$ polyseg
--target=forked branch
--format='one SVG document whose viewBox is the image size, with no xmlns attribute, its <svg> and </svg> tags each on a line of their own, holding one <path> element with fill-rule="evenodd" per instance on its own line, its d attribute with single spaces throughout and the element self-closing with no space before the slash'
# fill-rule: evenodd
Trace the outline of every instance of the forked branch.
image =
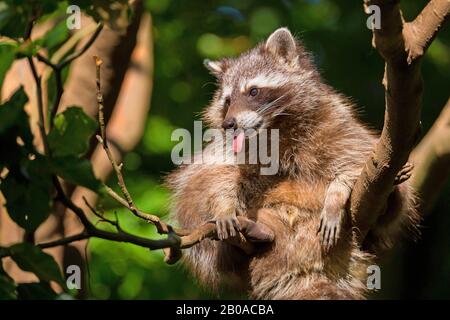
<svg viewBox="0 0 450 320">
<path fill-rule="evenodd" d="M 354 224 L 358 231 L 357 236 L 361 244 L 367 233 L 385 209 L 388 197 L 392 191 L 395 177 L 406 161 L 416 141 L 419 132 L 423 87 L 420 66 L 420 59 L 449 15 L 450 7 L 448 0 L 431 0 L 419 16 L 411 23 L 404 22 L 398 0 L 366 0 L 364 5 L 378 5 L 381 10 L 381 29 L 373 29 L 373 44 L 385 61 L 385 72 L 383 82 L 385 89 L 385 117 L 384 124 L 380 139 L 376 146 L 373 154 L 368 160 L 354 187 L 351 197 L 350 208 Z"/>
</svg>

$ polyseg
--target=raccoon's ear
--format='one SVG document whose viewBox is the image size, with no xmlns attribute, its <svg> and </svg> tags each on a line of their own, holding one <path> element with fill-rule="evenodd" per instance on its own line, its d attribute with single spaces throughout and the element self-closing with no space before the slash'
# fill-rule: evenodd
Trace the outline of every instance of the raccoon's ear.
<svg viewBox="0 0 450 320">
<path fill-rule="evenodd" d="M 297 51 L 297 44 L 295 39 L 291 33 L 288 29 L 283 27 L 278 29 L 271 34 L 267 40 L 265 44 L 265 49 L 275 55 L 283 59 L 287 62 L 295 62 L 298 54 Z"/>
<path fill-rule="evenodd" d="M 205 59 L 203 62 L 205 66 L 211 73 L 217 77 L 221 77 L 226 70 L 226 64 L 224 60 L 212 61 L 208 59 Z"/>
</svg>

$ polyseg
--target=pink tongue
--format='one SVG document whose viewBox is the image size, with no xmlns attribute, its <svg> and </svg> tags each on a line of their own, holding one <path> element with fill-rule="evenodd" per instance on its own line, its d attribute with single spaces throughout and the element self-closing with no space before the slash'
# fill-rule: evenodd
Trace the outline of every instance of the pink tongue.
<svg viewBox="0 0 450 320">
<path fill-rule="evenodd" d="M 244 132 L 240 132 L 238 135 L 234 136 L 232 146 L 233 152 L 238 153 L 242 150 L 244 140 L 245 136 Z"/>
</svg>

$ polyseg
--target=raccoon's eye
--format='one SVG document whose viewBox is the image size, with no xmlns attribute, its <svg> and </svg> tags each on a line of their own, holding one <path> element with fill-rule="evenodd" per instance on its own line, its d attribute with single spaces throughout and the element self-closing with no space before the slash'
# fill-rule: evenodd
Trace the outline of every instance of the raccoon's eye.
<svg viewBox="0 0 450 320">
<path fill-rule="evenodd" d="M 224 108 L 228 108 L 230 105 L 230 98 L 228 97 L 226 97 L 224 103 Z"/>
<path fill-rule="evenodd" d="M 250 89 L 249 94 L 250 96 L 255 97 L 259 92 L 258 88 L 253 87 L 253 88 Z"/>
</svg>

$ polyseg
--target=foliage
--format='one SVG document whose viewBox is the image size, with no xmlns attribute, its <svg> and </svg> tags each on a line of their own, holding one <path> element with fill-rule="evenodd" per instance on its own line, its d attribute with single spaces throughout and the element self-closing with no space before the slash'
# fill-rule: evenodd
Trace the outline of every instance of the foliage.
<svg viewBox="0 0 450 320">
<path fill-rule="evenodd" d="M 99 189 L 100 184 L 94 177 L 90 162 L 83 157 L 87 150 L 89 138 L 97 128 L 96 122 L 86 115 L 81 108 L 73 107 L 67 109 L 56 117 L 49 135 L 49 143 L 52 156 L 44 155 L 34 147 L 28 116 L 24 109 L 28 98 L 22 86 L 6 101 L 0 107 L 0 142 L 3 148 L 0 157 L 0 166 L 3 170 L 0 188 L 6 202 L 5 206 L 11 219 L 28 232 L 34 232 L 47 218 L 51 210 L 54 195 L 51 178 L 56 175 L 72 183 L 90 188 L 95 191 Z M 51 30 L 41 38 L 32 42 L 23 38 L 31 20 L 36 19 L 40 21 L 47 19 L 49 15 L 64 8 L 63 2 L 47 1 L 0 1 L 0 31 L 3 37 L 0 46 L 1 61 L 0 70 L 0 80 L 3 80 L 14 59 L 36 55 L 40 47 L 52 48 L 65 41 L 67 34 L 60 26 Z M 7 248 L 2 248 L 2 253 L 9 255 L 22 270 L 34 273 L 41 282 L 15 285 L 2 268 L 0 275 L 2 285 L 1 298 L 33 298 L 42 297 L 50 298 L 57 297 L 49 282 L 54 282 L 64 289 L 65 283 L 60 270 L 53 257 L 43 252 L 40 248 L 28 243 L 20 243 Z"/>
<path fill-rule="evenodd" d="M 64 282 L 60 270 L 53 257 L 43 252 L 40 248 L 28 243 L 21 243 L 12 246 L 8 249 L 12 258 L 22 270 L 32 272 L 42 281 L 47 282 L 54 281 L 64 287 Z"/>
</svg>

